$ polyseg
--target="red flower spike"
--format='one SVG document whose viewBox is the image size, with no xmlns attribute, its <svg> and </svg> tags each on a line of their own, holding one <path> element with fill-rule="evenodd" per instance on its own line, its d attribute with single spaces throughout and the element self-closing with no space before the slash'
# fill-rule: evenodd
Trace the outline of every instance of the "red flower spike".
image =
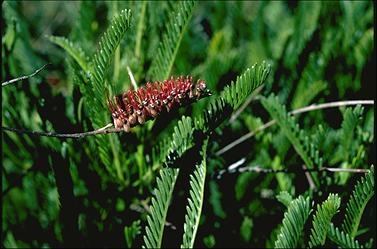
<svg viewBox="0 0 377 249">
<path fill-rule="evenodd" d="M 145 87 L 138 88 L 137 90 L 130 90 L 120 95 L 115 97 L 115 105 L 108 96 L 107 100 L 110 111 L 112 114 L 113 121 L 116 128 L 122 128 L 127 132 L 129 132 L 130 128 L 139 124 L 142 124 L 148 120 L 156 118 L 161 113 L 165 110 L 168 112 L 174 108 L 184 104 L 196 101 L 204 97 L 211 95 L 210 91 L 206 87 L 204 80 L 198 80 L 194 89 L 193 78 L 190 76 L 181 76 L 177 78 L 172 77 L 169 79 L 162 82 L 158 81 L 154 82 L 155 83 L 148 82 Z"/>
</svg>

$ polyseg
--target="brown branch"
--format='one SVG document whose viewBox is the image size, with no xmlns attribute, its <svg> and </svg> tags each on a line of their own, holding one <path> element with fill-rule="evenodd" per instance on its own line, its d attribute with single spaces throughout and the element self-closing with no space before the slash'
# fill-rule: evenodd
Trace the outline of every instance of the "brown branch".
<svg viewBox="0 0 377 249">
<path fill-rule="evenodd" d="M 33 73 L 29 75 L 22 76 L 8 81 L 6 81 L 2 83 L 2 87 L 3 87 L 10 84 L 14 83 L 18 81 L 24 80 L 34 76 L 44 69 L 47 65 L 50 65 L 50 63 L 48 63 L 42 66 L 42 67 L 38 69 Z"/>
<path fill-rule="evenodd" d="M 311 111 L 330 108 L 345 106 L 356 105 L 360 104 L 361 105 L 374 105 L 374 100 L 352 100 L 350 101 L 342 101 L 332 102 L 321 104 L 312 104 L 312 105 L 297 109 L 290 112 L 289 113 L 289 114 L 294 115 Z M 222 154 L 236 146 L 241 143 L 254 136 L 256 133 L 261 131 L 275 124 L 277 120 L 271 120 L 263 125 L 248 133 L 235 140 L 216 152 L 215 154 L 218 156 Z"/>
</svg>

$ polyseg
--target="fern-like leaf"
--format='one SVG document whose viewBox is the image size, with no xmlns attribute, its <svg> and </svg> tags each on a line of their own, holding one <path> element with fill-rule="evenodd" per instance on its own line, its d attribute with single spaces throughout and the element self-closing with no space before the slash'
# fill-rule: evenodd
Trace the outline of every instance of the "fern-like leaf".
<svg viewBox="0 0 377 249">
<path fill-rule="evenodd" d="M 344 221 L 342 225 L 342 229 L 353 238 L 354 238 L 357 232 L 360 221 L 365 208 L 368 202 L 374 194 L 374 168 L 373 164 L 370 170 L 360 181 L 358 181 L 348 202 L 346 208 L 346 212 Z"/>
<path fill-rule="evenodd" d="M 330 194 L 326 201 L 324 201 L 321 205 L 317 205 L 317 210 L 314 216 L 313 221 L 313 227 L 311 230 L 309 245 L 311 248 L 317 246 L 323 246 L 325 242 L 327 233 L 330 226 L 331 220 L 333 216 L 337 213 L 340 206 L 341 198 L 336 194 Z"/>
<path fill-rule="evenodd" d="M 193 248 L 198 227 L 202 209 L 204 198 L 204 189 L 206 173 L 206 157 L 207 139 L 203 145 L 202 155 L 203 157 L 202 162 L 198 165 L 196 167 L 195 171 L 190 176 L 190 198 L 188 198 L 188 204 L 186 207 L 186 211 L 184 228 L 183 241 L 181 248 Z"/>
<path fill-rule="evenodd" d="M 192 134 L 193 130 L 192 123 L 192 118 L 183 116 L 181 120 L 178 123 L 176 127 L 174 127 L 174 132 L 172 136 L 172 145 L 171 149 L 172 151 L 176 151 L 180 155 L 190 146 L 190 142 L 188 138 L 190 138 Z"/>
<path fill-rule="evenodd" d="M 156 198 L 152 199 L 151 215 L 148 218 L 148 227 L 146 227 L 146 236 L 144 236 L 145 247 L 150 248 L 158 248 L 161 246 L 163 230 L 165 222 L 168 207 L 176 179 L 179 173 L 179 169 L 166 168 L 161 170 L 161 177 L 157 181 L 158 187 L 156 191 Z M 154 160 L 158 160 L 161 164 L 169 160 L 173 160 L 175 158 L 170 158 L 172 154 L 177 157 L 181 156 L 191 145 L 191 138 L 193 131 L 192 118 L 183 116 L 174 129 L 174 132 L 171 139 L 164 140 L 168 146 L 163 146 L 153 152 L 154 156 Z"/>
<path fill-rule="evenodd" d="M 110 64 L 113 55 L 120 42 L 130 25 L 131 17 L 131 10 L 122 10 L 121 13 L 112 20 L 110 26 L 100 39 L 99 47 L 93 57 L 92 62 L 91 74 L 92 94 L 88 99 L 88 103 L 90 107 L 92 116 L 92 120 L 97 129 L 106 122 L 108 112 L 105 103 L 104 93 L 106 92 L 106 88 L 112 89 L 112 85 L 105 81 L 106 73 Z M 107 114 L 105 115 L 99 115 L 101 114 Z M 106 110 L 106 113 L 103 111 Z"/>
<path fill-rule="evenodd" d="M 299 239 L 306 221 L 309 215 L 310 211 L 310 202 L 309 197 L 305 198 L 300 195 L 297 199 L 293 200 L 284 216 L 283 222 L 282 223 L 282 227 L 275 243 L 275 248 L 295 248 Z"/>
<path fill-rule="evenodd" d="M 289 115 L 284 105 L 280 104 L 278 97 L 272 94 L 267 98 L 262 98 L 262 104 L 269 113 L 277 122 L 280 127 L 304 162 L 309 169 L 313 169 L 315 167 L 321 167 L 323 162 L 323 158 L 319 156 L 319 152 L 315 144 L 310 142 L 310 139 L 303 129 L 300 129 L 299 126 L 294 119 L 294 117 Z M 318 178 L 316 174 L 311 174 L 317 187 L 319 184 Z"/>
<path fill-rule="evenodd" d="M 221 124 L 224 120 L 230 116 L 233 110 L 237 109 L 238 106 L 241 105 L 254 90 L 264 83 L 270 71 L 270 65 L 264 62 L 259 65 L 257 64 L 253 65 L 251 69 L 247 69 L 242 75 L 238 77 L 235 83 L 233 82 L 222 91 L 219 96 L 215 96 L 211 97 L 210 102 L 206 109 L 202 112 L 203 114 L 195 119 L 195 124 L 197 128 L 205 132 L 212 131 Z"/>
<path fill-rule="evenodd" d="M 238 76 L 236 82 L 231 82 L 230 86 L 226 86 L 220 94 L 220 96 L 224 98 L 233 108 L 233 109 L 237 109 L 255 89 L 261 85 L 266 79 L 270 71 L 270 65 L 263 61 L 260 65 L 256 64 L 249 68 L 240 76 Z"/>
<path fill-rule="evenodd" d="M 160 176 L 157 180 L 157 187 L 154 192 L 155 192 L 155 197 L 152 198 L 152 204 L 150 207 L 150 213 L 147 218 L 148 225 L 147 225 L 145 230 L 145 234 L 143 238 L 145 244 L 142 248 L 160 248 L 161 246 L 164 228 L 167 213 L 168 209 L 171 199 L 174 187 L 178 175 L 179 169 L 166 168 L 161 170 L 160 171 Z"/>
<path fill-rule="evenodd" d="M 168 78 L 171 72 L 181 41 L 186 29 L 188 23 L 192 14 L 193 8 L 196 2 L 190 1 L 180 1 L 176 3 L 176 4 L 174 9 L 170 11 L 169 19 L 166 25 L 166 31 L 162 37 L 162 41 L 159 46 L 157 51 L 156 58 L 152 62 L 150 70 L 150 74 L 151 78 L 156 79 L 162 80 Z"/>
<path fill-rule="evenodd" d="M 67 38 L 55 36 L 48 36 L 49 40 L 59 46 L 63 48 L 80 66 L 85 72 L 89 70 L 88 59 L 88 58 L 84 52 L 81 47 L 68 40 Z"/>
<path fill-rule="evenodd" d="M 355 248 L 353 249 L 359 248 L 363 248 L 363 247 L 358 241 L 351 237 L 348 233 L 344 233 L 344 231 L 340 231 L 337 227 L 336 228 L 332 222 L 330 225 L 330 228 L 328 232 L 328 237 L 335 243 L 342 248 Z"/>
</svg>

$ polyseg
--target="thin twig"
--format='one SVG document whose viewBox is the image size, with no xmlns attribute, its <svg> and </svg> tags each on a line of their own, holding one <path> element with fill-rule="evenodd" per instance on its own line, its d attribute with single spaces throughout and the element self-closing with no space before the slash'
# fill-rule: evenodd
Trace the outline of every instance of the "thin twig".
<svg viewBox="0 0 377 249">
<path fill-rule="evenodd" d="M 14 83 L 18 81 L 24 80 L 34 76 L 44 69 L 47 65 L 50 65 L 50 63 L 48 63 L 42 66 L 42 67 L 38 69 L 33 73 L 29 75 L 22 76 L 18 78 L 13 79 L 8 81 L 6 81 L 2 83 L 2 87 L 3 87 L 10 84 Z"/>
<path fill-rule="evenodd" d="M 330 108 L 345 106 L 358 105 L 358 104 L 363 105 L 374 105 L 374 100 L 352 100 L 350 101 L 342 101 L 332 102 L 321 104 L 312 104 L 312 105 L 297 109 L 290 112 L 289 113 L 289 114 L 294 115 L 311 111 Z M 261 131 L 275 124 L 277 120 L 272 120 L 248 133 L 244 135 L 232 142 L 227 145 L 215 153 L 218 156 L 222 154 L 236 146 L 241 143 L 254 136 L 256 133 Z"/>
<path fill-rule="evenodd" d="M 246 134 L 242 136 L 236 140 L 227 145 L 223 148 L 216 152 L 215 155 L 219 156 L 232 148 L 245 141 L 253 136 L 258 132 L 263 130 L 271 126 L 277 122 L 274 120 L 272 120 L 267 123 Z"/>
<path fill-rule="evenodd" d="M 77 139 L 86 137 L 87 136 L 103 134 L 116 133 L 124 131 L 122 128 L 116 128 L 104 129 L 100 128 L 100 129 L 88 132 L 80 133 L 63 134 L 51 132 L 35 131 L 31 131 L 25 130 L 6 127 L 2 127 L 2 130 L 14 132 L 23 135 L 21 134 L 26 134 L 34 136 L 45 136 L 49 137 L 66 138 L 77 138 Z"/>
</svg>

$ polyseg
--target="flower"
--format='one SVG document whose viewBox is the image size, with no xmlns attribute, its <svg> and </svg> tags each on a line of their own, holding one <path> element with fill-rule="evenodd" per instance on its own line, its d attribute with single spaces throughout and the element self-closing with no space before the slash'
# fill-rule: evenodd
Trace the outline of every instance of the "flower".
<svg viewBox="0 0 377 249">
<path fill-rule="evenodd" d="M 211 94 L 207 88 L 204 80 L 198 80 L 195 87 L 191 76 L 181 76 L 176 78 L 172 77 L 169 79 L 162 82 L 158 81 L 154 82 L 155 83 L 148 82 L 145 87 L 141 87 L 136 90 L 130 90 L 120 95 L 114 96 L 115 104 L 110 99 L 108 95 L 107 99 L 109 108 L 112 115 L 115 128 L 123 128 L 127 133 L 131 127 L 142 124 L 148 120 L 156 118 L 161 112 L 169 112 L 175 107 L 184 105 L 198 100 Z"/>
</svg>

